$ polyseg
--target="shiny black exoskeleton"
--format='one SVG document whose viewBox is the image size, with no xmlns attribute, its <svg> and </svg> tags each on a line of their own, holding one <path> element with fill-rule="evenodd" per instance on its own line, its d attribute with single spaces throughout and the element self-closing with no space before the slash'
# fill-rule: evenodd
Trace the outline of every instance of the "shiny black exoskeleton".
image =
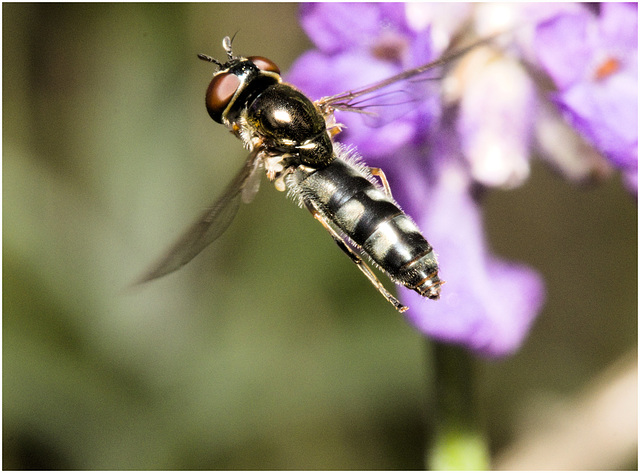
<svg viewBox="0 0 640 473">
<path fill-rule="evenodd" d="M 320 168 L 325 166 L 334 160 L 332 143 L 327 130 L 324 118 L 320 115 L 315 105 L 302 93 L 286 84 L 275 84 L 264 89 L 247 108 L 246 118 L 249 125 L 257 130 L 264 138 L 265 144 L 269 151 L 291 154 L 299 164 Z"/>
</svg>

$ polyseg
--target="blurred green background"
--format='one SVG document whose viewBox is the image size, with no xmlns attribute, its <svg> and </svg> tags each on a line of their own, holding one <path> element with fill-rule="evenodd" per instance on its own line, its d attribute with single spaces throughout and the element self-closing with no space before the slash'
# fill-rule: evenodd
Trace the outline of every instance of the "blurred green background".
<svg viewBox="0 0 640 473">
<path fill-rule="evenodd" d="M 256 202 L 242 208 L 232 227 L 210 248 L 180 272 L 134 290 L 128 286 L 218 194 L 246 157 L 239 142 L 208 117 L 202 100 L 213 69 L 196 58 L 196 52 L 222 57 L 221 37 L 239 32 L 233 45 L 237 54 L 269 56 L 284 70 L 310 45 L 297 23 L 296 4 L 98 4 L 35 5 L 3 3 L 3 467 L 13 469 L 420 469 L 430 423 L 428 345 L 375 291 L 314 220 L 265 182 Z M 617 177 L 595 188 L 577 189 L 537 164 L 528 183 L 517 191 L 492 193 L 487 200 L 486 219 L 491 246 L 497 254 L 532 265 L 545 277 L 549 300 L 521 352 L 505 361 L 478 361 L 479 390 L 492 450 L 498 454 L 522 434 L 520 419 L 581 393 L 600 372 L 621 359 L 637 359 L 637 207 Z M 637 466 L 633 455 L 609 468 Z"/>
</svg>

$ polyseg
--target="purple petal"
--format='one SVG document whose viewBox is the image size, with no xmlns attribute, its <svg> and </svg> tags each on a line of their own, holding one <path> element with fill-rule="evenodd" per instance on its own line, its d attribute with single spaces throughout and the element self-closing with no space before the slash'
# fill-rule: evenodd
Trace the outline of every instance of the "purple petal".
<svg viewBox="0 0 640 473">
<path fill-rule="evenodd" d="M 637 50 L 638 38 L 638 8 L 637 3 L 601 3 L 600 26 L 600 36 L 602 41 L 613 51 L 628 51 Z"/>
<path fill-rule="evenodd" d="M 418 126 L 414 118 L 415 114 L 397 119 L 383 126 L 373 128 L 367 124 L 367 118 L 353 113 L 341 113 L 336 115 L 339 121 L 345 125 L 345 130 L 337 137 L 339 141 L 355 145 L 361 154 L 365 156 L 370 161 L 376 158 L 387 157 L 393 154 L 400 148 L 413 139 L 418 130 Z"/>
<path fill-rule="evenodd" d="M 333 74 L 329 74 L 333 69 L 335 61 L 335 57 L 323 53 L 316 50 L 311 50 L 301 55 L 295 62 L 284 76 L 285 80 L 298 88 L 313 100 L 317 100 L 324 96 L 332 95 L 338 92 L 338 86 L 334 82 Z"/>
<path fill-rule="evenodd" d="M 479 69 L 473 80 L 469 80 L 462 98 L 457 129 L 460 136 L 463 151 L 470 165 L 472 175 L 479 182 L 487 186 L 508 188 L 520 185 L 529 175 L 529 152 L 535 115 L 535 90 L 532 82 L 520 65 L 510 59 L 495 59 L 491 57 L 485 66 Z M 469 55 L 483 55 L 483 49 Z"/>
<path fill-rule="evenodd" d="M 410 178 L 418 174 L 409 170 L 403 177 L 411 182 L 410 189 L 402 193 L 411 192 L 414 202 L 417 194 L 423 198 L 422 209 L 406 207 L 434 247 L 440 262 L 441 276 L 447 283 L 443 286 L 441 299 L 436 302 L 427 300 L 413 291 L 401 288 L 402 301 L 410 307 L 406 317 L 418 330 L 438 340 L 463 345 L 479 354 L 492 357 L 506 356 L 516 351 L 524 340 L 543 303 L 544 287 L 539 275 L 524 265 L 505 262 L 489 254 L 485 240 L 481 211 L 468 192 L 468 180 L 463 171 L 450 160 L 443 163 L 434 186 L 430 189 L 418 178 Z"/>
<path fill-rule="evenodd" d="M 593 52 L 593 46 L 596 41 L 592 27 L 593 17 L 587 10 L 561 15 L 544 22 L 536 27 L 535 46 L 539 61 L 560 89 L 567 87 L 586 76 L 590 65 Z"/>
<path fill-rule="evenodd" d="M 318 96 L 331 95 L 360 87 L 372 82 L 383 79 L 398 72 L 399 68 L 389 63 L 378 59 L 361 51 L 348 51 L 335 55 L 328 55 L 313 51 L 304 54 L 295 62 L 290 71 L 286 76 L 287 80 L 314 97 Z"/>
<path fill-rule="evenodd" d="M 580 83 L 557 95 L 557 102 L 565 112 L 573 126 L 618 167 L 637 166 L 638 156 L 637 152 L 638 142 L 638 106 L 637 81 L 631 76 L 616 73 L 605 81 Z"/>
<path fill-rule="evenodd" d="M 300 13 L 302 26 L 309 37 L 322 52 L 333 54 L 349 49 L 364 49 L 369 48 L 380 34 L 383 28 L 394 28 L 401 25 L 393 24 L 403 17 L 403 9 L 401 4 L 338 3 L 312 3 L 303 5 Z"/>
</svg>

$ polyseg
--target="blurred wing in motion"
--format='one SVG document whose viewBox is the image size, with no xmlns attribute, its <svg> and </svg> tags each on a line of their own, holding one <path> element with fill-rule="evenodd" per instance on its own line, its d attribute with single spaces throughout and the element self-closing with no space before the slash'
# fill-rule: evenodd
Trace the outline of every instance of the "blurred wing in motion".
<svg viewBox="0 0 640 473">
<path fill-rule="evenodd" d="M 257 150 L 254 150 L 249 157 L 240 171 L 226 188 L 222 194 L 176 242 L 167 252 L 152 268 L 136 281 L 135 285 L 153 280 L 175 271 L 190 261 L 206 247 L 220 236 L 227 229 L 234 218 L 239 208 L 241 200 L 246 203 L 250 202 L 258 191 L 260 174 L 263 167 L 262 160 L 257 157 Z"/>
</svg>

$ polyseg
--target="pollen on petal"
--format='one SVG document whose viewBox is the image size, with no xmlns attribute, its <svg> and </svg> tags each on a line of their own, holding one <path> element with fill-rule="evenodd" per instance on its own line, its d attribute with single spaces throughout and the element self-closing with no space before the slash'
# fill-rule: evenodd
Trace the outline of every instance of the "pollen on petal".
<svg viewBox="0 0 640 473">
<path fill-rule="evenodd" d="M 609 57 L 598 66 L 595 72 L 595 80 L 601 80 L 606 78 L 617 72 L 620 68 L 620 62 L 616 59 L 612 57 Z"/>
</svg>

